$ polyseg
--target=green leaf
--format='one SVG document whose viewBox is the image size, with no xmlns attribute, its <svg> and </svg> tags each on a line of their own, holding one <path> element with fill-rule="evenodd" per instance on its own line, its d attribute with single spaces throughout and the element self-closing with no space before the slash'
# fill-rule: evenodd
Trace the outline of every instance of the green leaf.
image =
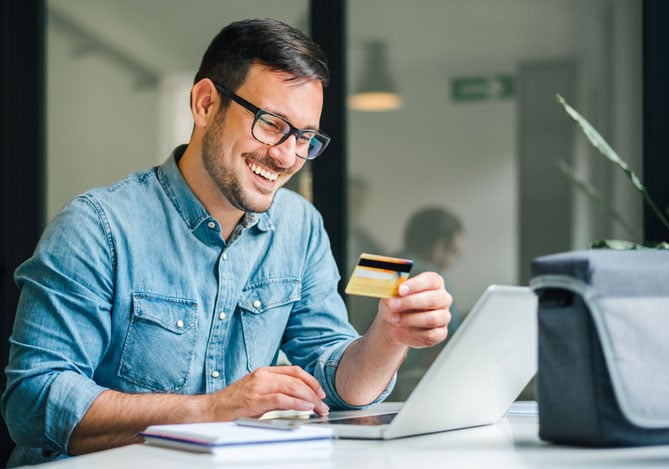
<svg viewBox="0 0 669 469">
<path fill-rule="evenodd" d="M 592 243 L 589 247 L 591 249 L 604 249 L 627 250 L 640 250 L 655 249 L 664 250 L 669 249 L 669 243 L 663 242 L 656 244 L 639 244 L 624 240 L 610 239 L 606 240 L 599 240 Z"/>
<path fill-rule="evenodd" d="M 567 178 L 571 180 L 575 187 L 579 189 L 594 202 L 598 204 L 634 239 L 641 239 L 642 237 L 640 232 L 623 218 L 593 185 L 579 177 L 575 170 L 569 164 L 562 160 L 558 160 L 558 167 Z"/>
<path fill-rule="evenodd" d="M 566 102 L 562 96 L 558 94 L 557 97 L 558 102 L 562 105 L 572 120 L 578 124 L 592 145 L 605 157 L 620 168 L 630 180 L 632 184 L 642 195 L 645 201 L 660 220 L 665 227 L 669 232 L 669 222 L 656 205 L 650 196 L 647 190 L 637 175 L 632 170 L 626 162 L 620 158 L 601 135 L 596 131 L 592 125 Z"/>
</svg>

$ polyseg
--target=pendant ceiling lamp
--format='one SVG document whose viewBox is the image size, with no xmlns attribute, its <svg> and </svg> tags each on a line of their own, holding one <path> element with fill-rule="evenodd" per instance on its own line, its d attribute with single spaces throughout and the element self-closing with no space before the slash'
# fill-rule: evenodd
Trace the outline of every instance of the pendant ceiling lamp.
<svg viewBox="0 0 669 469">
<path fill-rule="evenodd" d="M 370 40 L 365 43 L 363 70 L 359 83 L 353 95 L 348 97 L 348 107 L 353 110 L 366 111 L 386 111 L 400 108 L 403 103 L 402 98 L 397 91 L 390 72 L 386 43 L 379 40 Z"/>
</svg>

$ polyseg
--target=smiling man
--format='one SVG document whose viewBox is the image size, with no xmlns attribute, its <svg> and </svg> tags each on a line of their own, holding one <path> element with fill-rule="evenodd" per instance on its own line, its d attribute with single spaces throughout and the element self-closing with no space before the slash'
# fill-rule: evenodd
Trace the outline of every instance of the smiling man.
<svg viewBox="0 0 669 469">
<path fill-rule="evenodd" d="M 16 446 L 9 465 L 29 464 L 139 442 L 137 434 L 151 424 L 218 421 L 257 416 L 276 409 L 312 410 L 324 416 L 331 409 L 359 408 L 379 402 L 389 393 L 395 374 L 409 347 L 424 348 L 446 339 L 451 299 L 439 275 L 427 272 L 404 282 L 397 297 L 380 301 L 375 321 L 361 338 L 348 322 L 343 300 L 336 291 L 339 277 L 320 215 L 308 201 L 282 187 L 307 161 L 321 155 L 331 139 L 318 128 L 328 72 L 324 56 L 316 44 L 296 30 L 276 20 L 260 19 L 232 23 L 216 36 L 205 53 L 190 95 L 194 127 L 189 144 L 177 148 L 161 166 L 135 174 L 109 187 L 92 190 L 74 199 L 47 227 L 32 257 L 16 270 L 15 279 L 22 290 L 13 333 L 2 410 Z M 292 366 L 275 366 L 279 349 L 289 358 Z"/>
</svg>

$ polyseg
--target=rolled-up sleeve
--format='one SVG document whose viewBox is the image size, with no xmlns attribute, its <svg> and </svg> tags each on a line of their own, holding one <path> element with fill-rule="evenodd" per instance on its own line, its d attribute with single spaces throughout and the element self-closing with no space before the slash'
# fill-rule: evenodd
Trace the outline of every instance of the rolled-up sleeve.
<svg viewBox="0 0 669 469">
<path fill-rule="evenodd" d="M 4 408 L 5 418 L 8 424 L 12 438 L 18 445 L 28 447 L 38 447 L 62 454 L 66 453 L 71 434 L 97 396 L 106 389 L 97 385 L 91 380 L 71 371 L 66 371 L 50 375 L 43 375 L 25 381 L 23 385 L 19 385 L 14 393 L 9 393 Z M 44 384 L 43 392 L 39 392 L 39 387 Z M 29 402 L 35 402 L 32 407 Z"/>
<path fill-rule="evenodd" d="M 57 453 L 66 453 L 71 433 L 95 399 L 105 388 L 94 383 L 94 373 L 109 343 L 111 306 L 109 301 L 111 289 L 110 276 L 111 261 L 107 236 L 94 207 L 81 200 L 59 215 L 45 233 L 33 256 L 18 268 L 14 278 L 21 290 L 14 327 L 10 340 L 10 358 L 6 369 L 7 385 L 1 401 L 2 411 L 12 439 L 20 446 L 43 449 Z M 65 227 L 74 223 L 79 227 L 76 237 Z"/>
<path fill-rule="evenodd" d="M 335 387 L 335 376 L 337 368 L 345 351 L 355 339 L 340 344 L 327 352 L 330 352 L 320 357 L 313 371 L 314 375 L 324 388 L 327 397 L 326 402 L 332 409 L 359 409 L 366 408 L 383 401 L 390 393 L 394 387 L 396 380 L 396 375 L 394 375 L 391 381 L 382 394 L 377 397 L 372 403 L 364 406 L 353 406 L 342 399 Z"/>
</svg>

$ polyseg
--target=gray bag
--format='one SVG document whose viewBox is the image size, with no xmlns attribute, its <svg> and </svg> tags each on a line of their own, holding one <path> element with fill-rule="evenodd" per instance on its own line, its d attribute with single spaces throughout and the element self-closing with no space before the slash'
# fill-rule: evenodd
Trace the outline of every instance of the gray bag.
<svg viewBox="0 0 669 469">
<path fill-rule="evenodd" d="M 610 250 L 593 250 L 561 253 L 537 258 L 531 264 L 532 278 L 530 284 L 539 297 L 538 317 L 539 347 L 537 382 L 537 397 L 539 413 L 539 435 L 542 440 L 558 443 L 597 446 L 627 446 L 669 444 L 669 251 L 651 250 L 626 251 Z"/>
</svg>

